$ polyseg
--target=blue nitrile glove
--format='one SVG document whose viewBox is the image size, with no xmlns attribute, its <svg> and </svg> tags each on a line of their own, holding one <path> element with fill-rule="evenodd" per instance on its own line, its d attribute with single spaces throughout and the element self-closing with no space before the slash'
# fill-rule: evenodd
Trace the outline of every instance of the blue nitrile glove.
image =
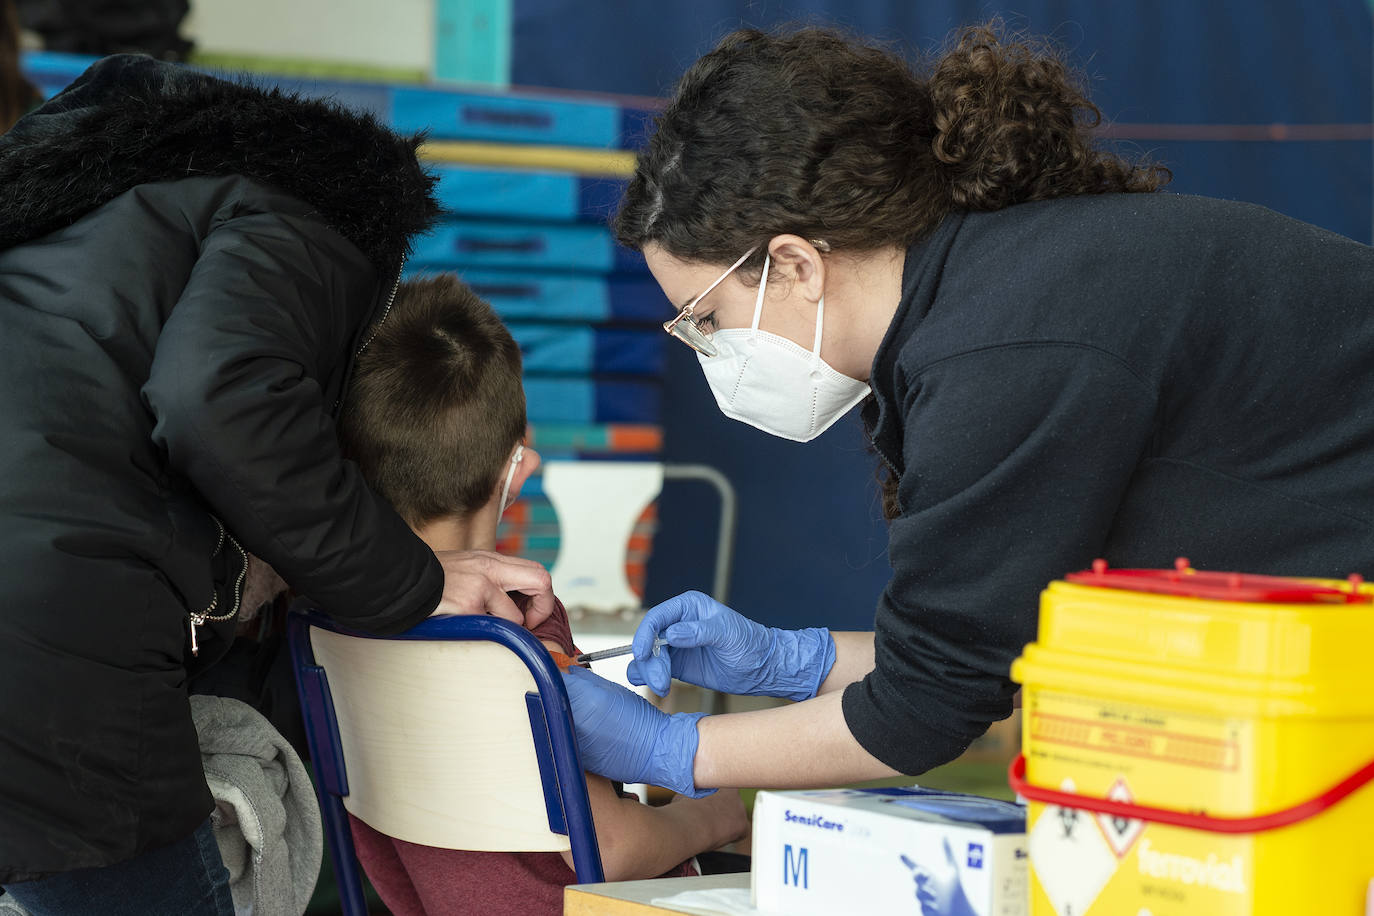
<svg viewBox="0 0 1374 916">
<path fill-rule="evenodd" d="M 633 637 L 634 660 L 627 667 L 628 680 L 635 685 L 648 685 L 658 696 L 666 695 L 671 678 L 732 694 L 773 696 L 797 700 L 813 698 L 837 659 L 834 641 L 827 628 L 792 630 L 764 627 L 699 592 L 691 591 L 663 602 L 649 611 Z M 655 653 L 652 643 L 660 633 L 669 642 Z"/>
<path fill-rule="evenodd" d="M 564 673 L 564 682 L 572 708 L 575 732 L 583 766 L 588 771 L 622 782 L 651 784 L 668 788 L 684 796 L 699 798 L 712 794 L 716 789 L 698 790 L 694 782 L 693 769 L 698 743 L 697 722 L 705 713 L 679 713 L 670 715 L 656 708 L 643 697 L 582 667 L 572 666 Z"/>
</svg>

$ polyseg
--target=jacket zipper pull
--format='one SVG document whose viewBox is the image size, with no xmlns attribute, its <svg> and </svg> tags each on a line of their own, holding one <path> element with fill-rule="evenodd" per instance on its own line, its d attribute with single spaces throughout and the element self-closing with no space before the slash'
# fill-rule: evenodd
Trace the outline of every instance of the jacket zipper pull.
<svg viewBox="0 0 1374 916">
<path fill-rule="evenodd" d="M 196 632 L 198 627 L 203 625 L 205 619 L 204 615 L 194 614 L 190 614 L 190 645 L 193 656 L 198 656 L 198 645 Z"/>
</svg>

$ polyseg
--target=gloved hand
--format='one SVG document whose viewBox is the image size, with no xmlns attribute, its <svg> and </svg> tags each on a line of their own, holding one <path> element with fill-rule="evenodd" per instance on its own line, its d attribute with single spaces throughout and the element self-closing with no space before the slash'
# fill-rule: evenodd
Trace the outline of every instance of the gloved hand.
<svg viewBox="0 0 1374 916">
<path fill-rule="evenodd" d="M 670 715 L 656 708 L 641 696 L 584 668 L 572 666 L 564 674 L 564 682 L 572 708 L 575 732 L 583 766 L 587 770 L 621 782 L 644 783 L 665 787 L 685 796 L 700 798 L 712 794 L 716 789 L 698 790 L 693 777 L 694 760 L 698 745 L 697 722 L 705 713 L 679 713 Z"/>
<path fill-rule="evenodd" d="M 630 683 L 649 686 L 658 696 L 666 695 L 671 677 L 714 690 L 736 694 L 776 696 L 800 701 L 814 697 L 836 660 L 835 642 L 826 628 L 791 630 L 764 627 L 699 592 L 691 591 L 668 600 L 650 610 L 633 637 L 634 659 L 627 667 Z M 653 642 L 660 633 L 670 642 L 654 653 Z"/>
</svg>

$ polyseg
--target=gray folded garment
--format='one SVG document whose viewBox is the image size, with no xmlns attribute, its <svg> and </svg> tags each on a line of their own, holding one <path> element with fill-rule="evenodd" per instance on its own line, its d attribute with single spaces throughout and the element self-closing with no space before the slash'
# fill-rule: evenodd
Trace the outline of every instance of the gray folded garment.
<svg viewBox="0 0 1374 916">
<path fill-rule="evenodd" d="M 306 909 L 319 874 L 323 845 L 321 817 L 309 774 L 293 749 L 260 713 L 239 700 L 194 694 L 190 699 L 194 722 L 198 733 L 206 779 L 217 807 L 211 817 L 214 834 L 229 873 L 235 909 L 242 916 L 299 916 Z"/>
</svg>

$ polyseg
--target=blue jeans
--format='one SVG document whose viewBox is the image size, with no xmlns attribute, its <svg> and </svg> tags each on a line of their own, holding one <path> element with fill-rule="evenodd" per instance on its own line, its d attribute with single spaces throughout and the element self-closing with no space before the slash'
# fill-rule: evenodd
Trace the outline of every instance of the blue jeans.
<svg viewBox="0 0 1374 916">
<path fill-rule="evenodd" d="M 35 916 L 74 916 L 97 913 L 107 916 L 234 916 L 235 912 L 229 888 L 229 878 L 208 820 L 190 836 L 170 846 L 152 850 L 133 859 L 110 866 L 77 870 L 6 886 L 5 893 Z"/>
</svg>

